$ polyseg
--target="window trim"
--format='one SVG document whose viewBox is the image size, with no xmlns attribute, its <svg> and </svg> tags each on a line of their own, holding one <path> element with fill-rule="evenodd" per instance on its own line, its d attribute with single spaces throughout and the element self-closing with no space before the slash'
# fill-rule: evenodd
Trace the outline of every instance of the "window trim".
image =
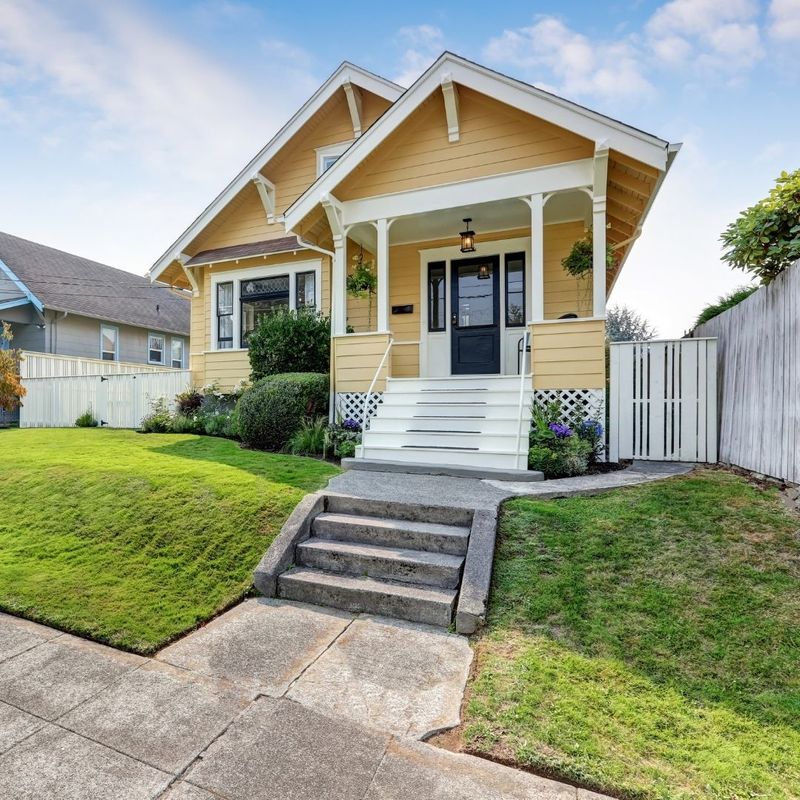
<svg viewBox="0 0 800 800">
<path fill-rule="evenodd" d="M 165 334 L 153 331 L 148 331 L 147 336 L 147 352 L 148 364 L 164 366 L 166 362 L 164 357 L 166 354 L 166 342 L 167 338 Z M 150 354 L 151 349 L 150 344 L 150 338 L 151 336 L 160 338 L 163 342 L 161 351 L 162 355 L 162 359 L 159 361 L 152 360 Z"/>
<path fill-rule="evenodd" d="M 504 287 L 503 296 L 505 329 L 523 328 L 526 324 L 526 319 L 527 304 L 526 300 L 527 280 L 527 266 L 526 253 L 522 251 L 504 253 Z M 522 321 L 518 323 L 509 321 L 509 304 L 508 300 L 509 294 L 509 260 L 522 260 Z"/>
<path fill-rule="evenodd" d="M 448 273 L 448 265 L 446 260 L 439 260 L 427 262 L 426 285 L 427 298 L 426 296 L 428 324 L 427 327 L 429 333 L 442 333 L 447 331 L 448 323 L 447 301 L 448 299 L 447 281 Z M 431 274 L 432 268 L 442 269 L 443 273 L 442 277 L 443 291 L 441 301 L 443 306 L 444 312 L 442 327 L 434 327 L 431 312 Z"/>
<path fill-rule="evenodd" d="M 314 303 L 313 305 L 306 303 L 303 304 L 302 308 L 312 308 L 317 311 L 319 307 L 318 298 L 319 300 L 319 287 L 317 279 L 317 274 L 315 270 L 304 270 L 295 273 L 293 279 L 290 278 L 290 283 L 292 283 L 294 288 L 294 308 L 297 309 L 301 307 L 298 303 L 299 297 L 299 288 L 298 277 L 310 274 L 314 276 Z"/>
<path fill-rule="evenodd" d="M 220 350 L 233 349 L 236 340 L 234 326 L 236 315 L 236 301 L 235 297 L 236 289 L 236 281 L 226 279 L 216 282 L 213 287 L 213 299 L 214 317 L 216 320 L 214 338 L 215 348 Z M 222 315 L 219 310 L 219 295 L 220 287 L 228 284 L 231 286 L 231 311 Z M 220 335 L 220 321 L 223 317 L 231 319 L 231 326 L 230 347 L 223 347 L 219 344 L 224 340 Z M 228 337 L 225 337 L 224 341 L 228 342 Z"/>
<path fill-rule="evenodd" d="M 324 167 L 324 162 L 326 158 L 333 157 L 339 158 L 350 146 L 354 140 L 347 141 L 316 148 L 317 160 L 316 159 L 317 169 L 317 177 L 321 176 L 326 170 Z"/>
<path fill-rule="evenodd" d="M 258 278 L 271 277 L 288 274 L 290 278 L 290 309 L 296 309 L 296 274 L 314 271 L 317 290 L 321 296 L 322 259 L 309 259 L 265 266 L 256 265 L 236 270 L 221 271 L 217 274 L 211 273 L 211 315 L 217 318 L 217 285 L 220 283 L 233 282 L 233 340 L 231 348 L 219 348 L 218 327 L 214 329 L 209 352 L 246 351 L 246 347 L 241 347 L 241 282 Z M 320 295 L 320 302 L 317 306 L 317 310 L 323 310 Z"/>
<path fill-rule="evenodd" d="M 184 337 L 174 336 L 170 338 L 170 366 L 174 369 L 185 369 L 186 357 L 186 345 Z M 174 344 L 179 342 L 181 345 L 181 353 L 180 366 L 175 367 L 173 353 Z"/>
<path fill-rule="evenodd" d="M 100 322 L 100 338 L 99 345 L 100 351 L 99 356 L 100 360 L 116 361 L 117 362 L 120 360 L 119 355 L 120 347 L 119 332 L 119 328 L 118 326 Z M 103 333 L 104 329 L 114 330 L 115 332 L 114 342 L 115 348 L 113 359 L 104 359 L 103 356 L 105 352 L 110 352 L 103 349 Z"/>
</svg>

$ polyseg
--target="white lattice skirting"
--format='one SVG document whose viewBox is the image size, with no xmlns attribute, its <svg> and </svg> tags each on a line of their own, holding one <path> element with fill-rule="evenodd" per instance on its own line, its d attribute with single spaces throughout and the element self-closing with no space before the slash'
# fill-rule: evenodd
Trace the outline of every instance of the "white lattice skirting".
<svg viewBox="0 0 800 800">
<path fill-rule="evenodd" d="M 352 419 L 357 420 L 363 427 L 364 421 L 364 403 L 367 392 L 345 392 L 335 394 L 335 401 L 336 419 L 340 421 L 347 419 Z M 367 419 L 373 416 L 382 400 L 382 393 L 371 393 L 367 410 Z"/>
<path fill-rule="evenodd" d="M 545 405 L 558 401 L 561 407 L 561 421 L 571 427 L 575 427 L 587 418 L 597 420 L 606 428 L 605 403 L 605 391 L 601 389 L 542 389 L 534 391 L 533 402 L 537 405 Z"/>
</svg>

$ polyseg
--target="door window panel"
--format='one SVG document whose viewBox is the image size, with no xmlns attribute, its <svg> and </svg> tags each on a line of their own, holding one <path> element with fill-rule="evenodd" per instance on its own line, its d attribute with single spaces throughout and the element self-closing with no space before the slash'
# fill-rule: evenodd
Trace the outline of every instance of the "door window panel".
<svg viewBox="0 0 800 800">
<path fill-rule="evenodd" d="M 494 266 L 490 261 L 479 264 L 458 266 L 458 326 L 462 328 L 491 325 L 495 324 L 494 282 L 493 278 Z"/>
</svg>

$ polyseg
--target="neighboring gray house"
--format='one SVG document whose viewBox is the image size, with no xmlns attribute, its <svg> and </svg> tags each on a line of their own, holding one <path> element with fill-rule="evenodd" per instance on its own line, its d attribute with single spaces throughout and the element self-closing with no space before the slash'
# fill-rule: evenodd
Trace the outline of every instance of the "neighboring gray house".
<svg viewBox="0 0 800 800">
<path fill-rule="evenodd" d="M 190 299 L 171 288 L 152 284 L 149 279 L 17 237 L 0 232 L 0 320 L 11 323 L 14 336 L 13 346 L 25 350 L 63 355 L 159 365 L 169 368 L 188 368 Z"/>
</svg>

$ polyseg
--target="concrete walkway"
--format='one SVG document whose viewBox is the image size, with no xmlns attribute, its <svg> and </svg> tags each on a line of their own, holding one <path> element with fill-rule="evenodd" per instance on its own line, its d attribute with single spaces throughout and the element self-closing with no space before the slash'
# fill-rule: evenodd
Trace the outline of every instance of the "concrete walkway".
<svg viewBox="0 0 800 800">
<path fill-rule="evenodd" d="M 419 740 L 430 733 L 456 725 L 472 653 L 465 638 L 424 626 L 280 601 L 249 600 L 148 660 L 0 613 L 0 798 L 7 800 L 395 800 L 417 797 L 429 800 L 536 800 L 592 798 L 594 794 L 468 756 L 442 751 Z"/>
<path fill-rule="evenodd" d="M 340 474 L 331 479 L 328 485 L 328 492 L 371 499 L 378 499 L 426 505 L 494 509 L 505 499 L 516 496 L 529 496 L 544 499 L 592 494 L 661 479 L 690 472 L 695 465 L 676 462 L 660 462 L 636 461 L 630 468 L 613 472 L 565 479 L 518 483 L 514 482 L 392 472 L 372 472 L 351 470 Z"/>
</svg>

